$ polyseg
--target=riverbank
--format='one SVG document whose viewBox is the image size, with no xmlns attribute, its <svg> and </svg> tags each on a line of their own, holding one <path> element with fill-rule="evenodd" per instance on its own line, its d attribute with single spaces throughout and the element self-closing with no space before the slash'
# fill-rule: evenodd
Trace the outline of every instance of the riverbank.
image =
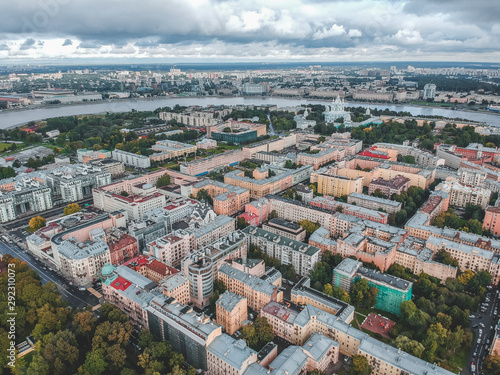
<svg viewBox="0 0 500 375">
<path fill-rule="evenodd" d="M 332 101 L 321 99 L 297 98 L 265 97 L 258 96 L 248 97 L 235 96 L 229 97 L 202 97 L 198 96 L 186 97 L 170 97 L 138 98 L 130 99 L 106 100 L 95 102 L 72 103 L 67 105 L 63 104 L 48 107 L 6 110 L 0 112 L 0 128 L 4 129 L 18 127 L 33 121 L 39 121 L 49 118 L 67 116 L 89 115 L 94 114 L 128 112 L 133 110 L 142 111 L 152 111 L 160 107 L 180 105 L 196 105 L 204 107 L 214 105 L 225 105 L 229 106 L 242 105 L 276 105 L 280 107 L 300 105 L 310 103 L 329 105 Z M 461 119 L 478 122 L 500 127 L 500 114 L 488 111 L 458 110 L 427 106 L 418 106 L 410 104 L 379 103 L 363 102 L 345 102 L 345 107 L 353 107 L 360 106 L 371 109 L 387 109 L 399 112 L 409 112 L 413 116 L 438 117 L 453 119 Z"/>
</svg>

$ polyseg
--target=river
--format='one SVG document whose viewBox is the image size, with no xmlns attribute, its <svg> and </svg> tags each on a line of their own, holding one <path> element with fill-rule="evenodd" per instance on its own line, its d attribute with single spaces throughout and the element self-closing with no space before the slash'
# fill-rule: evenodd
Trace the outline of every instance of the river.
<svg viewBox="0 0 500 375">
<path fill-rule="evenodd" d="M 117 100 L 71 105 L 65 105 L 33 109 L 11 110 L 0 112 L 0 129 L 10 128 L 22 125 L 32 121 L 37 121 L 54 117 L 93 114 L 112 112 L 127 112 L 133 109 L 140 111 L 150 111 L 160 107 L 172 107 L 177 104 L 186 106 L 193 105 L 205 106 L 212 105 L 265 105 L 273 104 L 279 107 L 292 106 L 303 104 L 330 104 L 331 101 L 288 98 L 234 97 L 227 98 L 217 97 L 178 97 L 172 98 L 164 97 L 149 99 L 135 99 Z M 380 104 L 352 102 L 346 102 L 345 106 L 361 106 L 372 109 L 376 108 L 410 112 L 414 116 L 424 115 L 429 116 L 441 116 L 449 118 L 461 118 L 473 121 L 484 122 L 493 126 L 500 126 L 500 114 L 468 111 L 431 107 L 420 107 L 401 104 Z"/>
</svg>

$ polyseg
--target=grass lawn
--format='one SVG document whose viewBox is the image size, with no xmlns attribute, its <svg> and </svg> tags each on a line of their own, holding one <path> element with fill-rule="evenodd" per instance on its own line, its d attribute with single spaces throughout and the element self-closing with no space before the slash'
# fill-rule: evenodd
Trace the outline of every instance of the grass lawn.
<svg viewBox="0 0 500 375">
<path fill-rule="evenodd" d="M 2 143 L 4 142 L 0 143 L 0 152 L 2 152 L 10 148 L 12 144 L 10 143 Z"/>
<path fill-rule="evenodd" d="M 462 370 L 466 365 L 467 358 L 471 348 L 469 347 L 465 347 L 467 348 L 463 348 L 460 352 L 456 352 L 453 356 L 450 361 L 450 364 L 455 367 L 455 370 Z"/>
</svg>

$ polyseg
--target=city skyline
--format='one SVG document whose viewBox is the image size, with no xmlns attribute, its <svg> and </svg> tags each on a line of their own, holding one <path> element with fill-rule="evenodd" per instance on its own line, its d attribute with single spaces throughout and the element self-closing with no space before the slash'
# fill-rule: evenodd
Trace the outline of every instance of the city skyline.
<svg viewBox="0 0 500 375">
<path fill-rule="evenodd" d="M 447 2 L 427 1 L 335 1 L 331 2 L 298 0 L 290 2 L 232 1 L 197 0 L 160 2 L 149 0 L 138 3 L 98 3 L 91 0 L 81 3 L 65 0 L 44 0 L 10 4 L 0 2 L 0 59 L 5 63 L 82 63 L 151 62 L 166 63 L 179 61 L 190 62 L 245 61 L 315 61 L 319 62 L 352 61 L 426 61 L 491 62 L 499 61 L 500 31 L 499 17 L 500 5 L 491 2 L 481 1 L 473 3 L 464 1 Z"/>
</svg>

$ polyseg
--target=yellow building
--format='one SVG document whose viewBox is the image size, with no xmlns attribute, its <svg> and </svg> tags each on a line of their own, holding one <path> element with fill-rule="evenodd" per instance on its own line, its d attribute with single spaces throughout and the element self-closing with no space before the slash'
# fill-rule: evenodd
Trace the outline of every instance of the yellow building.
<svg viewBox="0 0 500 375">
<path fill-rule="evenodd" d="M 328 175 L 320 174 L 313 172 L 311 175 L 311 182 L 317 182 L 318 185 L 317 192 L 321 194 L 334 196 L 339 197 L 345 195 L 349 195 L 353 193 L 362 193 L 363 189 L 363 178 L 359 177 L 350 178 L 342 176 L 332 176 Z"/>
<path fill-rule="evenodd" d="M 227 334 L 231 335 L 239 329 L 247 318 L 247 299 L 230 291 L 225 291 L 216 302 L 216 320 L 217 324 L 224 326 Z"/>
</svg>

